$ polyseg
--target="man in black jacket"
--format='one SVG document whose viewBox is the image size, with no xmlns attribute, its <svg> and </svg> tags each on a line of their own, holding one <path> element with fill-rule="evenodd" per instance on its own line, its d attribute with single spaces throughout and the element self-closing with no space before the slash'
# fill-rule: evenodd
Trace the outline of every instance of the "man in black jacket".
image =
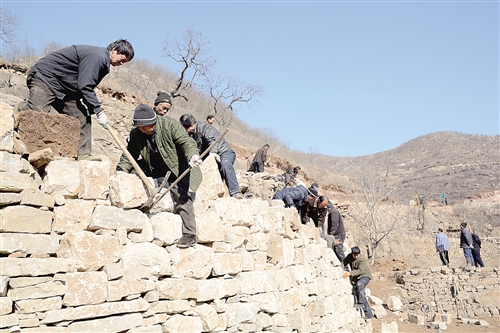
<svg viewBox="0 0 500 333">
<path fill-rule="evenodd" d="M 476 267 L 484 267 L 484 264 L 482 260 L 480 252 L 482 243 L 479 237 L 476 233 L 475 230 L 471 229 L 470 231 L 473 243 L 473 246 L 472 253 Z"/>
<path fill-rule="evenodd" d="M 343 249 L 343 243 L 346 237 L 345 228 L 342 216 L 338 210 L 330 201 L 327 207 L 328 211 L 327 226 L 327 235 L 334 237 L 324 237 L 327 241 L 329 247 L 333 247 L 332 248 L 340 262 L 341 262 L 345 259 L 345 255 Z"/>
<path fill-rule="evenodd" d="M 210 154 L 215 155 L 221 177 L 226 182 L 230 196 L 242 199 L 243 197 L 233 166 L 236 159 L 236 155 L 234 151 L 226 140 L 223 138 L 211 149 Z M 195 118 L 190 114 L 183 114 L 179 120 L 181 124 L 192 138 L 196 141 L 200 154 L 204 152 L 221 134 L 211 125 L 205 122 L 197 122 Z"/>
<path fill-rule="evenodd" d="M 109 72 L 110 66 L 119 66 L 131 60 L 134 56 L 134 51 L 132 46 L 128 41 L 121 39 L 109 44 L 107 48 L 85 45 L 73 45 L 51 53 L 37 61 L 27 74 L 27 85 L 29 89 L 29 97 L 27 101 L 21 102 L 17 108 L 21 110 L 31 110 L 49 112 L 51 106 L 58 112 L 77 118 L 80 122 L 80 138 L 78 154 L 78 160 L 85 159 L 100 160 L 91 156 L 91 114 L 95 113 L 99 124 L 106 128 L 109 120 L 104 112 L 96 95 L 94 89 Z"/>
</svg>

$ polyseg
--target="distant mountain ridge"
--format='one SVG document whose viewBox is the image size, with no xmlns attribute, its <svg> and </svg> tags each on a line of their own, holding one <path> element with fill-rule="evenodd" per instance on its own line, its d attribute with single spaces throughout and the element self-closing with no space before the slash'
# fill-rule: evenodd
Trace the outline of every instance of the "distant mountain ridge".
<svg viewBox="0 0 500 333">
<path fill-rule="evenodd" d="M 391 150 L 369 155 L 349 158 L 332 157 L 332 171 L 349 175 L 349 166 L 353 163 L 360 166 L 383 170 L 389 170 L 389 177 L 388 184 L 399 188 L 404 200 L 396 200 L 401 202 L 416 195 L 425 195 L 427 201 L 436 201 L 444 192 L 449 202 L 455 202 L 471 196 L 490 191 L 498 190 L 500 186 L 500 136 L 473 135 L 454 132 L 437 132 L 416 138 Z"/>
</svg>

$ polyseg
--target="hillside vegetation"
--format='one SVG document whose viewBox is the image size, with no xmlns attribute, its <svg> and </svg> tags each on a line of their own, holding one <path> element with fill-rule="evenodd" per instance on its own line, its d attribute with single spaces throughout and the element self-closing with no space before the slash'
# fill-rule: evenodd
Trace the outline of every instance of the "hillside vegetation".
<svg viewBox="0 0 500 333">
<path fill-rule="evenodd" d="M 351 157 L 338 157 L 297 151 L 289 149 L 286 144 L 279 141 L 272 129 L 258 129 L 252 128 L 242 122 L 233 114 L 227 137 L 233 145 L 238 147 L 240 152 L 246 152 L 244 156 L 238 156 L 239 160 L 245 158 L 265 143 L 269 143 L 271 147 L 270 154 L 274 152 L 274 163 L 281 160 L 275 167 L 284 169 L 299 164 L 302 168 L 302 176 L 306 182 L 319 182 L 324 189 L 332 188 L 346 192 L 359 191 L 359 177 L 368 175 L 383 178 L 384 184 L 392 189 L 390 199 L 398 203 L 407 203 L 416 195 L 423 196 L 426 201 L 437 201 L 441 194 L 445 194 L 449 203 L 458 202 L 500 188 L 500 136 L 471 135 L 453 132 L 440 132 L 421 136 L 391 150 L 365 156 Z M 167 69 L 152 65 L 147 61 L 138 59 L 119 68 L 114 68 L 99 87 L 102 94 L 111 98 L 110 102 L 103 101 L 104 106 L 112 106 L 113 101 L 125 102 L 126 106 L 118 106 L 124 118 L 117 121 L 123 123 L 125 132 L 130 126 L 129 117 L 138 103 L 152 103 L 158 90 L 169 91 L 175 79 L 175 74 Z M 3 64 L 0 80 L 1 91 L 22 98 L 28 96 L 24 80 L 28 66 L 21 64 Z M 177 118 L 184 113 L 191 113 L 196 117 L 203 120 L 210 113 L 208 97 L 196 90 L 188 91 L 188 101 L 181 98 L 175 100 L 170 116 Z M 239 165 L 243 167 L 247 164 L 240 161 Z"/>
</svg>

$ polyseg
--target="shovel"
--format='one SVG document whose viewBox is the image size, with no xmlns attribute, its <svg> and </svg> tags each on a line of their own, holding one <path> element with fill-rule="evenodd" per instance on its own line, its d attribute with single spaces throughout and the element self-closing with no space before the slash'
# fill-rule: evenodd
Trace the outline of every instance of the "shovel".
<svg viewBox="0 0 500 333">
<path fill-rule="evenodd" d="M 125 155 L 134 168 L 137 173 L 145 185 L 147 189 L 149 196 L 148 200 L 154 197 L 155 194 L 158 193 L 160 188 L 156 189 L 154 187 L 149 180 L 135 160 L 122 142 L 118 137 L 116 133 L 109 123 L 106 127 L 105 127 L 114 139 Z M 166 177 L 168 178 L 169 173 Z"/>
<path fill-rule="evenodd" d="M 144 204 L 140 208 L 143 212 L 147 213 L 151 209 L 172 189 L 176 184 L 182 180 L 185 175 L 189 173 L 192 168 L 190 165 L 159 197 L 155 201 L 153 196 Z M 212 148 L 220 141 L 229 130 L 230 129 L 226 129 L 199 157 L 202 158 L 209 153 Z M 157 189 L 161 190 L 164 185 L 162 186 Z M 165 177 L 164 183 L 168 177 Z"/>
</svg>

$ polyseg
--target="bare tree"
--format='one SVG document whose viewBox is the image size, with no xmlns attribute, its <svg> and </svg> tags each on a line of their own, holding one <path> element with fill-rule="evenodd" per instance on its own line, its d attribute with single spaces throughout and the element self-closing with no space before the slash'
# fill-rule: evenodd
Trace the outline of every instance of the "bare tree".
<svg viewBox="0 0 500 333">
<path fill-rule="evenodd" d="M 188 101 L 185 91 L 190 90 L 197 84 L 197 79 L 201 76 L 205 75 L 210 68 L 215 64 L 215 60 L 208 56 L 209 49 L 208 47 L 209 43 L 204 40 L 201 32 L 188 28 L 185 32 L 182 41 L 176 40 L 170 42 L 168 39 L 164 41 L 163 54 L 183 66 L 175 85 L 170 94 L 172 98 L 181 97 L 185 100 Z"/>
<path fill-rule="evenodd" d="M 216 120 L 220 127 L 223 129 L 227 128 L 232 122 L 234 117 L 234 109 L 236 104 L 241 103 L 248 103 L 262 94 L 263 89 L 260 85 L 243 84 L 237 79 L 230 77 L 226 77 L 222 75 L 214 75 L 208 72 L 205 76 L 204 90 L 207 90 L 211 99 L 210 106 L 211 113 L 216 116 Z"/>
<path fill-rule="evenodd" d="M 2 42 L 6 43 L 10 43 L 14 41 L 16 37 L 16 31 L 15 33 L 16 28 L 19 24 L 17 16 L 13 14 L 8 10 L 3 7 L 0 7 L 0 38 Z"/>
<path fill-rule="evenodd" d="M 384 239 L 397 229 L 405 222 L 407 218 L 399 208 L 400 206 L 393 205 L 392 195 L 396 194 L 397 188 L 388 185 L 389 169 L 387 165 L 376 170 L 365 168 L 352 162 L 350 166 L 351 180 L 351 184 L 355 201 L 352 206 L 354 219 L 360 224 L 363 231 L 363 235 L 369 247 L 369 256 L 373 265 L 376 255 L 377 248 Z"/>
</svg>

